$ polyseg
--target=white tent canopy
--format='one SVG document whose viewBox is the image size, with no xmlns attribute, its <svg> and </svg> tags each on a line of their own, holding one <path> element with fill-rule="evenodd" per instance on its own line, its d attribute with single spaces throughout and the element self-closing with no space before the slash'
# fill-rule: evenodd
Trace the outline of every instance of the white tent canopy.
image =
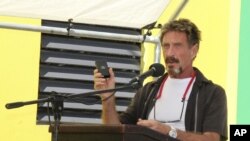
<svg viewBox="0 0 250 141">
<path fill-rule="evenodd" d="M 0 2 L 0 15 L 8 16 L 12 16 L 33 18 L 50 20 L 61 21 L 68 21 L 69 19 L 73 19 L 73 22 L 80 23 L 112 26 L 134 28 L 141 28 L 157 21 L 157 20 L 168 4 L 170 0 L 5 0 Z"/>
</svg>

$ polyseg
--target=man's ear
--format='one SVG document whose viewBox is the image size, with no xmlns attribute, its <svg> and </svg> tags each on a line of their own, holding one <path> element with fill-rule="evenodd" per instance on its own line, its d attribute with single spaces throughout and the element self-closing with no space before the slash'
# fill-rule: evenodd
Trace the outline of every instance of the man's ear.
<svg viewBox="0 0 250 141">
<path fill-rule="evenodd" d="M 191 52 L 192 57 L 194 60 L 197 55 L 199 49 L 199 45 L 196 43 L 197 44 L 193 45 Z"/>
</svg>

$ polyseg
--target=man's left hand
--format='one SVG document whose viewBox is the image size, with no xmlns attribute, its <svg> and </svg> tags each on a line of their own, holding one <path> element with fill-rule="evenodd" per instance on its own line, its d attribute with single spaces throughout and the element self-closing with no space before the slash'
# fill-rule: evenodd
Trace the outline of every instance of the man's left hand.
<svg viewBox="0 0 250 141">
<path fill-rule="evenodd" d="M 170 130 L 170 126 L 167 125 L 155 120 L 145 120 L 139 119 L 137 123 L 137 125 L 144 126 L 159 132 L 166 135 Z"/>
</svg>

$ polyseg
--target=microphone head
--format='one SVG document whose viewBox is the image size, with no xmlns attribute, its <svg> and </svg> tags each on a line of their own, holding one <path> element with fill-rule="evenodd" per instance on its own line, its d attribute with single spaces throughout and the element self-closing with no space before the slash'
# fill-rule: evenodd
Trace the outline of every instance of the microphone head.
<svg viewBox="0 0 250 141">
<path fill-rule="evenodd" d="M 165 68 L 162 64 L 158 63 L 156 63 L 152 64 L 149 68 L 149 69 L 153 69 L 154 70 L 152 76 L 154 77 L 158 77 L 164 74 L 165 70 Z"/>
</svg>

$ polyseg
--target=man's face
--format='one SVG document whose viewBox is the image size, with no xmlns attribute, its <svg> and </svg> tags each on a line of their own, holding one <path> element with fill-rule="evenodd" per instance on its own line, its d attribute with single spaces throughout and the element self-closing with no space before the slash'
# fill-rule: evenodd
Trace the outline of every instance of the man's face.
<svg viewBox="0 0 250 141">
<path fill-rule="evenodd" d="M 192 45 L 194 46 L 189 45 L 188 42 L 186 34 L 183 32 L 172 31 L 165 33 L 165 34 L 162 41 L 163 56 L 164 56 L 166 67 L 168 72 L 171 77 L 177 77 L 186 70 L 192 68 L 192 63 L 197 53 L 197 45 Z"/>
</svg>

